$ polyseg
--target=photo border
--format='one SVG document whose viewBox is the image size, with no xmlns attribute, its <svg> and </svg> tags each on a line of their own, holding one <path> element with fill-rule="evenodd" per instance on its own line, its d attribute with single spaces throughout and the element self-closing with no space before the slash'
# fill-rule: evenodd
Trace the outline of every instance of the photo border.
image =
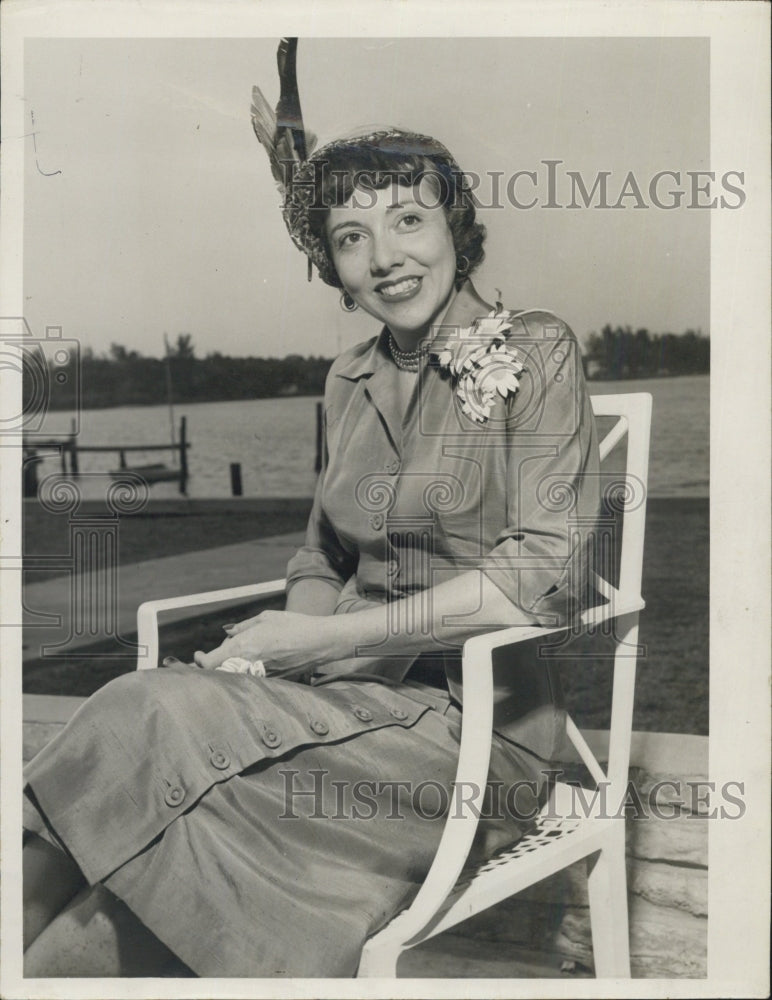
<svg viewBox="0 0 772 1000">
<path fill-rule="evenodd" d="M 107 0 L 54 4 L 11 0 L 2 5 L 2 118 L 4 139 L 0 289 L 1 315 L 22 315 L 23 191 L 23 45 L 30 37 L 121 37 L 340 36 L 498 35 L 535 36 L 706 36 L 711 38 L 711 170 L 744 169 L 746 202 L 741 210 L 711 214 L 711 444 L 710 779 L 716 782 L 743 779 L 748 810 L 742 820 L 710 822 L 709 848 L 708 979 L 645 980 L 648 997 L 765 996 L 768 990 L 769 870 L 769 481 L 769 362 L 770 358 L 768 5 L 749 2 L 550 3 L 486 2 L 470 7 L 459 2 L 375 2 L 314 4 L 303 0 L 222 3 L 130 2 Z M 69 997 L 436 997 L 454 995 L 496 997 L 640 996 L 643 981 L 553 980 L 88 980 L 22 980 L 20 970 L 20 929 L 8 915 L 20 912 L 20 821 L 22 720 L 19 708 L 21 640 L 17 630 L 3 629 L 2 706 L 2 936 L 0 940 L 3 997 Z M 2 456 L 2 524 L 18 531 L 21 508 L 20 468 Z M 0 597 L 3 620 L 20 621 L 19 589 L 5 582 Z M 12 408 L 20 402 L 19 382 L 3 377 L 4 404 Z"/>
</svg>

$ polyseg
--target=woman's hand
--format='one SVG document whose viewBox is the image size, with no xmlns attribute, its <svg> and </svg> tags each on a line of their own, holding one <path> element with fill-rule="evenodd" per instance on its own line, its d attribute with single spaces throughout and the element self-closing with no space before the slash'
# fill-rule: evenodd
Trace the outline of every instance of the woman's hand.
<svg viewBox="0 0 772 1000">
<path fill-rule="evenodd" d="M 267 611 L 229 628 L 229 636 L 222 645 L 208 653 L 197 651 L 194 658 L 197 666 L 216 670 L 228 657 L 263 662 L 269 673 L 306 668 L 310 671 L 332 662 L 358 659 L 363 668 L 367 659 L 418 654 L 426 650 L 462 645 L 469 637 L 497 627 L 538 625 L 538 619 L 512 603 L 486 575 L 476 569 L 437 584 L 427 592 L 412 594 L 391 605 L 378 605 L 368 609 L 339 615 L 309 615 L 288 611 Z M 411 621 L 417 627 L 406 628 Z"/>
<path fill-rule="evenodd" d="M 314 668 L 346 655 L 344 651 L 335 648 L 334 618 L 327 616 L 313 616 L 283 611 L 267 611 L 227 628 L 228 636 L 220 646 L 209 652 L 197 651 L 194 656 L 197 665 L 205 669 L 216 669 L 228 658 L 237 657 L 252 661 L 261 660 L 269 671 L 303 667 Z"/>
</svg>

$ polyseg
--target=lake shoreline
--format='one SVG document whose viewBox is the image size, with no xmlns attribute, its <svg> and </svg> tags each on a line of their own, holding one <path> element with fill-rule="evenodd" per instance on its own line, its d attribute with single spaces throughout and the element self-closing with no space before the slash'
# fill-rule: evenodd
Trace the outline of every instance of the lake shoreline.
<svg viewBox="0 0 772 1000">
<path fill-rule="evenodd" d="M 320 397 L 299 395 L 231 402 L 200 402 L 176 405 L 173 422 L 166 406 L 119 407 L 73 413 L 78 448 L 108 447 L 113 454 L 79 451 L 77 490 L 82 498 L 104 498 L 111 486 L 110 471 L 118 468 L 120 447 L 146 445 L 166 450 L 182 416 L 186 417 L 188 448 L 188 494 L 195 499 L 231 497 L 230 465 L 239 464 L 243 493 L 246 498 L 287 497 L 301 498 L 313 494 L 316 482 L 317 410 Z M 657 379 L 590 382 L 589 391 L 594 396 L 648 392 L 654 399 L 649 484 L 650 495 L 707 495 L 709 474 L 709 375 L 692 375 Z M 49 414 L 40 433 L 49 438 L 69 437 L 72 431 L 66 411 Z M 38 482 L 50 477 L 49 488 L 61 479 L 62 456 L 55 452 L 41 453 L 44 460 L 38 468 Z M 171 466 L 171 455 L 163 451 L 132 451 L 128 457 L 132 465 L 162 461 Z M 151 487 L 152 501 L 180 498 L 177 482 L 159 482 Z M 609 420 L 601 418 L 598 423 L 602 431 Z"/>
<path fill-rule="evenodd" d="M 245 395 L 241 397 L 223 396 L 213 396 L 206 398 L 185 399 L 174 399 L 174 407 L 184 407 L 201 403 L 238 403 L 254 401 L 303 398 L 323 399 L 322 393 L 317 391 L 292 391 L 258 395 Z M 699 377 L 709 377 L 710 371 L 661 373 L 656 375 L 605 376 L 601 375 L 585 376 L 586 383 L 592 392 L 592 386 L 613 383 L 619 384 L 670 381 L 677 379 Z M 107 412 L 121 408 L 145 408 L 168 404 L 154 400 L 123 400 L 104 405 L 80 405 L 83 412 Z M 71 405 L 58 402 L 50 405 L 47 410 L 52 413 L 70 413 Z"/>
</svg>

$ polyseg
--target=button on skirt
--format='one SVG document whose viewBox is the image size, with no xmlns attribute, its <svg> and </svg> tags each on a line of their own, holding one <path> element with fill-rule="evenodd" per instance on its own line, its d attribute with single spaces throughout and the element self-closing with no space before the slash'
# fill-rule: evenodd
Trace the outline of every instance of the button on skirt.
<svg viewBox="0 0 772 1000">
<path fill-rule="evenodd" d="M 25 825 L 70 853 L 91 883 L 100 882 L 127 904 L 140 920 L 200 977 L 343 977 L 355 975 L 363 943 L 411 901 L 429 868 L 449 809 L 460 735 L 460 713 L 443 692 L 411 685 L 337 680 L 319 687 L 182 666 L 127 675 L 105 686 L 86 703 L 61 734 L 32 761 L 25 773 Z M 494 736 L 489 782 L 495 788 L 530 790 L 540 785 L 539 761 Z M 500 804 L 507 796 L 498 794 L 483 813 L 473 853 L 481 857 L 521 836 L 526 823 Z"/>
</svg>

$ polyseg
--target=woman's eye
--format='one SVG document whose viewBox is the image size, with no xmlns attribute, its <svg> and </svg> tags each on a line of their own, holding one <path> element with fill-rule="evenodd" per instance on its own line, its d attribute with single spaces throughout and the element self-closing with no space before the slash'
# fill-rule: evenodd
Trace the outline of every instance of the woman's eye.
<svg viewBox="0 0 772 1000">
<path fill-rule="evenodd" d="M 401 217 L 400 224 L 407 228 L 415 228 L 421 221 L 420 217 L 414 213 L 409 213 Z"/>
<path fill-rule="evenodd" d="M 343 248 L 352 246 L 361 241 L 363 234 L 356 232 L 349 232 L 340 236 L 337 243 L 338 248 Z"/>
</svg>

